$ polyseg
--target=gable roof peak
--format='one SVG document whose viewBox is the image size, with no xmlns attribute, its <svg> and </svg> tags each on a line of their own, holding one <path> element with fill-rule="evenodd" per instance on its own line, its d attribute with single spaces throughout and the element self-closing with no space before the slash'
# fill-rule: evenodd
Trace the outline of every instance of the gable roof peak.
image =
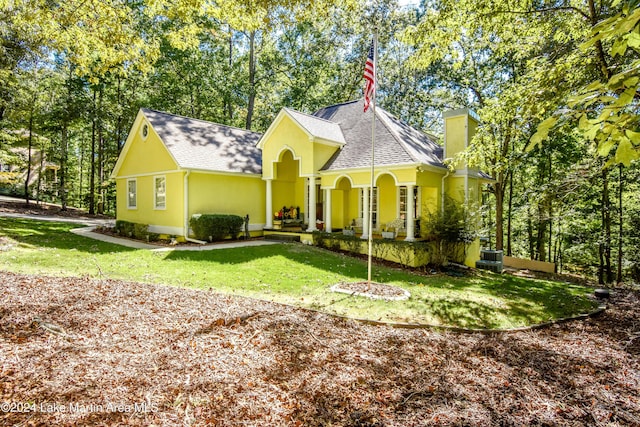
<svg viewBox="0 0 640 427">
<path fill-rule="evenodd" d="M 376 166 L 425 164 L 444 168 L 442 161 L 442 147 L 436 143 L 436 139 L 431 135 L 423 133 L 397 118 L 382 108 L 377 107 L 375 112 L 376 122 L 376 155 L 375 160 Z M 363 98 L 323 108 L 314 114 L 319 117 L 338 123 L 344 133 L 347 144 L 324 166 L 322 170 L 335 170 L 369 166 L 369 159 L 361 154 L 366 150 L 370 150 L 371 142 L 371 132 L 374 116 L 370 111 L 364 112 Z"/>
<path fill-rule="evenodd" d="M 180 168 L 188 169 L 221 172 L 261 174 L 261 155 L 255 144 L 261 135 L 255 132 L 199 119 L 195 119 L 145 108 L 140 109 Z"/>
</svg>

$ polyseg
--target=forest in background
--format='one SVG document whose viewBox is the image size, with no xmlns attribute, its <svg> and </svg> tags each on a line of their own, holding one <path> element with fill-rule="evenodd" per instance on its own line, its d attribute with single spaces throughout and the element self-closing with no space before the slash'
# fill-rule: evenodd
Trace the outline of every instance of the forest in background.
<svg viewBox="0 0 640 427">
<path fill-rule="evenodd" d="M 417 128 L 440 136 L 442 111 L 468 106 L 479 114 L 482 124 L 465 158 L 494 177 L 497 183 L 486 191 L 483 222 L 492 246 L 515 256 L 557 262 L 561 267 L 596 276 L 601 284 L 640 279 L 640 137 L 639 108 L 640 56 L 640 11 L 637 0 L 526 1 L 430 0 L 403 6 L 395 0 L 174 0 L 75 0 L 67 2 L 0 0 L 0 165 L 22 163 L 30 176 L 49 162 L 57 166 L 52 186 L 35 180 L 27 191 L 8 171 L 0 171 L 2 191 L 87 209 L 94 214 L 115 212 L 115 189 L 109 177 L 138 109 L 144 107 L 263 132 L 282 106 L 309 113 L 325 106 L 361 97 L 363 65 L 374 27 L 379 33 L 378 104 Z"/>
</svg>

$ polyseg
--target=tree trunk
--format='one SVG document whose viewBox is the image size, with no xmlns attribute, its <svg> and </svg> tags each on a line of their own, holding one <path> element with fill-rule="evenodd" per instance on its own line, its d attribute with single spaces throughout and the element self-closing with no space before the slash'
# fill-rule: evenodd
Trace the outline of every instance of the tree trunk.
<svg viewBox="0 0 640 427">
<path fill-rule="evenodd" d="M 598 273 L 598 283 L 601 285 L 605 284 L 604 279 L 604 246 L 603 242 L 599 242 L 598 247 L 599 260 Z"/>
<path fill-rule="evenodd" d="M 66 211 L 67 207 L 66 180 L 67 157 L 68 145 L 68 125 L 66 117 L 63 122 L 62 132 L 61 139 L 61 151 L 60 178 L 59 191 L 61 203 L 61 210 Z"/>
<path fill-rule="evenodd" d="M 103 124 L 101 119 L 103 100 L 103 90 L 101 85 L 99 92 L 98 108 L 96 112 L 97 127 L 98 133 L 98 178 L 99 198 L 97 206 L 97 211 L 100 215 L 104 213 L 105 194 L 103 182 L 104 184 L 104 145 Z"/>
<path fill-rule="evenodd" d="M 124 134 L 123 127 L 123 121 L 124 123 L 123 114 L 123 105 L 121 83 L 122 85 L 122 80 L 120 76 L 118 76 L 117 81 L 117 96 L 118 114 L 116 126 L 116 153 L 119 155 L 121 151 L 121 147 L 125 144 L 121 144 L 122 135 Z"/>
<path fill-rule="evenodd" d="M 96 139 L 96 91 L 94 88 L 93 95 L 93 109 L 92 128 L 91 151 L 90 162 L 89 193 L 89 214 L 95 214 L 95 169 Z"/>
<path fill-rule="evenodd" d="M 226 92 L 224 102 L 225 104 L 224 109 L 228 116 L 228 123 L 232 125 L 233 115 L 233 106 L 231 92 L 230 90 Z M 231 72 L 233 64 L 233 30 L 231 26 L 228 26 L 229 32 L 229 41 L 228 60 L 229 72 Z"/>
<path fill-rule="evenodd" d="M 621 163 L 619 166 L 619 172 L 618 213 L 619 217 L 618 218 L 619 227 L 618 232 L 618 248 L 617 271 L 617 283 L 622 283 L 623 279 L 622 274 L 623 248 L 623 218 L 624 220 L 623 211 L 623 195 L 624 171 L 623 166 Z"/>
<path fill-rule="evenodd" d="M 548 238 L 548 254 L 547 259 L 550 263 L 552 260 L 552 254 L 553 232 L 553 197 L 548 197 L 547 200 L 547 209 L 548 207 L 547 216 L 549 233 Z M 550 188 L 553 180 L 553 170 L 552 155 L 549 151 L 548 160 L 548 182 Z"/>
<path fill-rule="evenodd" d="M 40 205 L 42 186 L 42 175 L 44 171 L 44 160 L 45 156 L 44 155 L 45 149 L 43 139 L 41 139 L 40 148 L 40 152 L 41 152 L 39 168 L 37 184 L 36 199 L 36 205 Z"/>
<path fill-rule="evenodd" d="M 256 32 L 252 30 L 249 34 L 249 49 L 250 47 L 249 56 L 249 94 L 247 110 L 246 124 L 245 126 L 247 130 L 251 130 L 252 124 L 252 119 L 254 111 L 255 100 L 256 94 L 256 89 L 255 82 L 256 78 L 255 74 L 256 70 L 255 55 L 255 38 Z"/>
<path fill-rule="evenodd" d="M 603 209 L 604 219 L 603 227 L 605 235 L 604 244 L 604 252 L 606 267 L 606 283 L 613 283 L 613 273 L 611 261 L 611 207 L 608 184 L 609 177 L 608 176 L 608 169 L 603 172 L 604 181 L 603 188 L 603 201 L 604 205 Z"/>
<path fill-rule="evenodd" d="M 533 225 L 532 216 L 533 214 L 531 210 L 532 203 L 528 203 L 527 208 L 527 229 L 529 245 L 529 257 L 531 260 L 535 260 L 534 242 L 533 229 Z"/>
<path fill-rule="evenodd" d="M 601 241 L 599 245 L 599 268 L 598 279 L 600 284 L 611 283 L 613 279 L 613 276 L 611 266 L 611 226 L 610 205 L 608 183 L 608 169 L 604 168 L 602 171 L 602 185 L 601 214 L 602 234 Z"/>
<path fill-rule="evenodd" d="M 504 239 L 503 221 L 504 211 L 504 197 L 505 189 L 502 179 L 498 179 L 495 185 L 496 209 L 496 214 L 495 218 L 496 222 L 496 250 L 503 250 L 504 243 L 503 239 Z M 500 174 L 499 178 L 502 178 L 502 174 Z"/>
<path fill-rule="evenodd" d="M 86 136 L 83 130 L 82 137 L 82 141 L 84 141 L 80 144 L 79 151 L 79 175 L 78 198 L 80 207 L 85 207 L 83 195 L 83 176 L 85 172 L 84 169 L 84 160 L 85 154 L 84 143 Z"/>
<path fill-rule="evenodd" d="M 25 197 L 26 204 L 29 205 L 30 198 L 29 189 L 29 182 L 31 178 L 32 166 L 32 160 L 33 138 L 33 118 L 34 114 L 33 109 L 33 102 L 30 108 L 29 121 L 28 151 L 27 172 L 26 176 L 24 189 Z M 33 101 L 35 101 L 35 92 L 34 94 Z"/>
<path fill-rule="evenodd" d="M 512 256 L 512 219 L 513 197 L 513 170 L 509 170 L 509 188 L 508 207 L 507 230 L 507 256 Z"/>
<path fill-rule="evenodd" d="M 545 218 L 546 214 L 546 205 L 541 201 L 538 205 L 538 217 L 536 247 L 536 253 L 538 261 L 546 261 L 546 251 L 545 247 L 546 241 L 546 236 L 547 226 Z"/>
</svg>

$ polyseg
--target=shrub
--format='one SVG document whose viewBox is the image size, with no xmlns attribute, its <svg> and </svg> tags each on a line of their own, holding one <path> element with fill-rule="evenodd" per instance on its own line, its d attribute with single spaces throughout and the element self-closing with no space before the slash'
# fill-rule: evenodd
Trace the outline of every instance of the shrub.
<svg viewBox="0 0 640 427">
<path fill-rule="evenodd" d="M 135 223 L 123 220 L 116 220 L 115 227 L 115 232 L 119 235 L 124 237 L 128 237 L 140 240 L 147 240 L 151 241 L 155 235 L 155 240 L 157 240 L 158 235 L 154 233 L 149 233 L 147 224 L 143 224 Z"/>
<path fill-rule="evenodd" d="M 245 220 L 241 216 L 235 215 L 211 214 L 203 214 L 201 215 L 194 215 L 190 220 L 190 225 L 197 240 L 214 241 L 222 240 L 229 235 L 233 239 L 237 239 Z"/>
<path fill-rule="evenodd" d="M 126 237 L 133 237 L 135 224 L 134 223 L 122 220 L 116 220 L 115 229 L 116 233 L 121 236 Z"/>
<path fill-rule="evenodd" d="M 146 224 L 142 224 L 134 223 L 133 226 L 133 236 L 135 239 L 142 240 L 146 240 L 148 237 L 148 225 Z"/>
<path fill-rule="evenodd" d="M 423 223 L 424 234 L 427 239 L 435 243 L 435 253 L 432 254 L 432 263 L 445 265 L 449 261 L 463 263 L 466 256 L 466 247 L 470 243 L 477 237 L 477 231 L 474 222 L 473 213 L 462 203 L 456 201 L 449 197 L 444 198 L 444 209 L 435 212 L 429 215 Z"/>
</svg>

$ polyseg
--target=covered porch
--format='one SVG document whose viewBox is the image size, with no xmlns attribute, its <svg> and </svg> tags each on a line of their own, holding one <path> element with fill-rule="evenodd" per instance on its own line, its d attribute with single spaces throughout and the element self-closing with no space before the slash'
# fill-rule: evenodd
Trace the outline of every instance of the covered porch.
<svg viewBox="0 0 640 427">
<path fill-rule="evenodd" d="M 364 240 L 368 237 L 370 208 L 372 206 L 372 233 L 374 237 L 412 241 L 420 237 L 420 218 L 425 216 L 440 203 L 439 191 L 433 184 L 439 180 L 433 171 L 431 179 L 425 176 L 426 172 L 422 172 L 414 167 L 397 169 L 387 168 L 376 171 L 373 189 L 371 186 L 370 171 L 358 171 L 336 174 L 323 174 L 321 187 L 323 199 L 322 228 L 327 232 L 341 231 L 345 234 L 361 236 Z"/>
</svg>

